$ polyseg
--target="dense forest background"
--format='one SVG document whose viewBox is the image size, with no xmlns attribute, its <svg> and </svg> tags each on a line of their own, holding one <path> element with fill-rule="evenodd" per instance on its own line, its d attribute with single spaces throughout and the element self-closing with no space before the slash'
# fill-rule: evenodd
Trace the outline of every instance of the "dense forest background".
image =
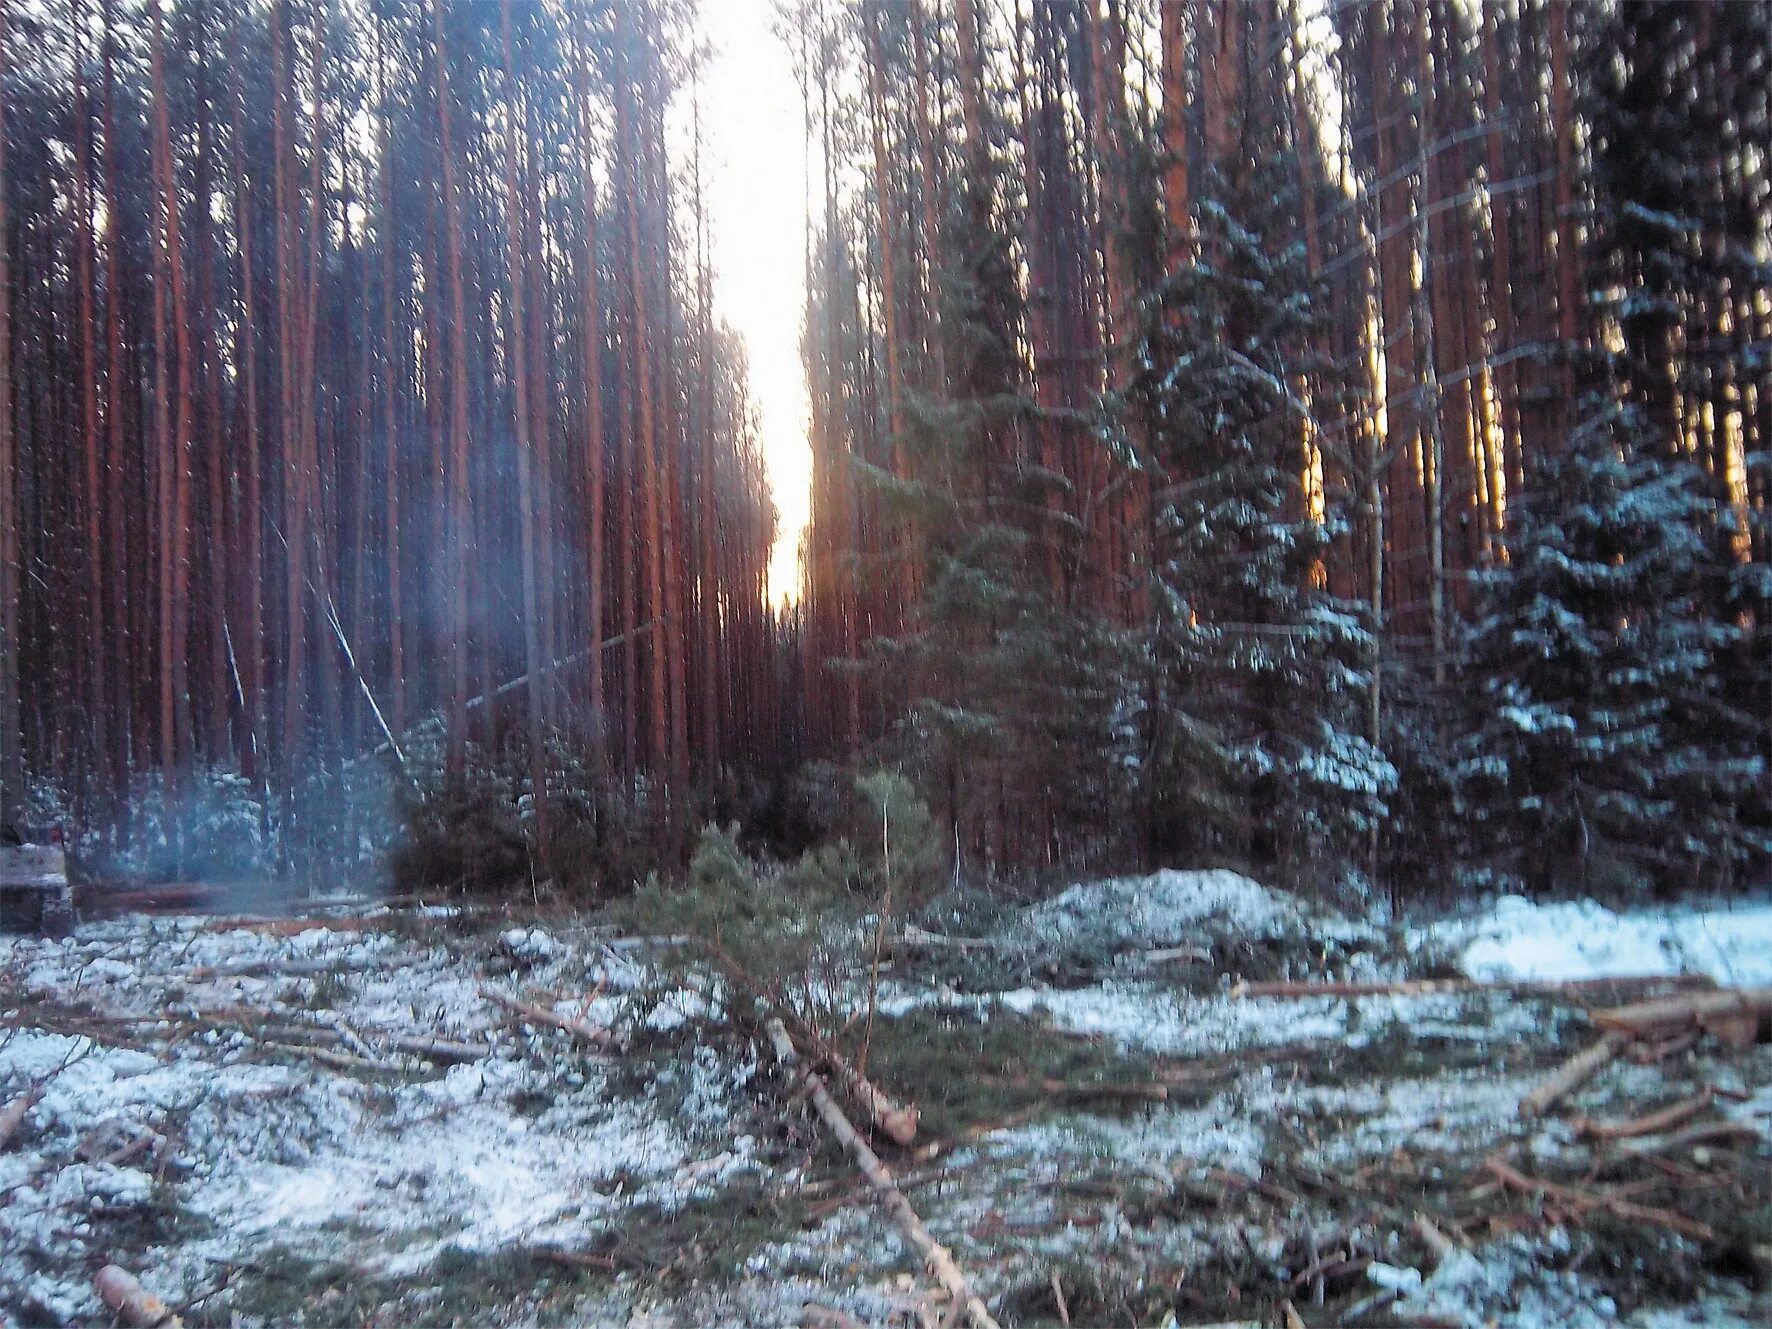
<svg viewBox="0 0 1772 1329">
<path fill-rule="evenodd" d="M 889 765 L 914 780 L 958 870 L 976 877 L 1151 863 L 1232 864 L 1290 885 L 1382 884 L 1401 896 L 1458 885 L 1662 892 L 1753 884 L 1772 857 L 1772 458 L 1772 17 L 1763 6 L 1510 0 L 828 0 L 785 7 L 782 27 L 800 65 L 816 194 L 804 338 L 815 474 L 799 604 L 772 612 L 763 585 L 774 525 L 737 341 L 711 318 L 692 9 L 659 3 L 4 0 L 0 355 L 0 786 L 26 816 L 67 815 L 95 856 L 161 848 L 182 866 L 215 852 L 217 823 L 284 866 L 370 842 L 363 809 L 390 787 L 439 878 L 615 884 L 681 852 L 696 822 L 733 817 L 780 849 L 827 829 L 848 769 Z"/>
</svg>

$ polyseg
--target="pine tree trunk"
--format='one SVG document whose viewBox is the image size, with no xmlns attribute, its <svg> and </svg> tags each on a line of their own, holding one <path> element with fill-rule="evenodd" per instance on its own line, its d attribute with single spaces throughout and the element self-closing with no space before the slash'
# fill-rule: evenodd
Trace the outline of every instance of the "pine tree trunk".
<svg viewBox="0 0 1772 1329">
<path fill-rule="evenodd" d="M 12 72 L 6 49 L 11 37 L 11 0 L 0 0 L 0 824 L 15 824 L 23 805 L 24 770 L 20 705 L 20 543 L 16 487 L 18 472 L 13 419 L 11 231 L 8 202 L 11 182 L 8 170 L 7 113 Z"/>
</svg>

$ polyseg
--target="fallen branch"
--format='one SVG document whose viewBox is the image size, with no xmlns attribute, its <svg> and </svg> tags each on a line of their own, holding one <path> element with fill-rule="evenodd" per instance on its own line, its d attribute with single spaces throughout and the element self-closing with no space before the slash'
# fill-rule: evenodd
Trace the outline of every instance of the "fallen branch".
<svg viewBox="0 0 1772 1329">
<path fill-rule="evenodd" d="M 135 1276 L 116 1265 L 108 1264 L 101 1268 L 93 1278 L 94 1290 L 108 1309 L 125 1324 L 140 1329 L 182 1329 L 182 1320 L 161 1299 L 146 1290 Z"/>
<path fill-rule="evenodd" d="M 980 1075 L 973 1078 L 983 1083 L 1025 1089 L 1050 1096 L 1069 1100 L 1114 1099 L 1137 1101 L 1164 1102 L 1169 1098 L 1169 1083 L 1159 1081 L 1105 1082 L 1008 1075 Z"/>
<path fill-rule="evenodd" d="M 1001 1329 L 974 1291 L 948 1251 L 935 1241 L 894 1180 L 891 1173 L 855 1129 L 819 1078 L 802 1066 L 781 1018 L 771 1017 L 764 1026 L 778 1059 L 807 1093 L 827 1128 L 849 1151 L 883 1205 L 938 1280 L 975 1329 Z"/>
<path fill-rule="evenodd" d="M 1134 954 L 1128 958 L 1145 967 L 1152 968 L 1178 961 L 1190 963 L 1209 963 L 1212 957 L 1210 948 L 1200 944 L 1186 944 L 1177 946 L 1149 950 Z"/>
<path fill-rule="evenodd" d="M 1621 1219 L 1632 1219 L 1652 1224 L 1701 1241 L 1714 1240 L 1714 1231 L 1706 1224 L 1670 1210 L 1642 1205 L 1615 1196 L 1525 1175 L 1500 1158 L 1491 1157 L 1482 1165 L 1504 1187 L 1526 1195 L 1555 1200 L 1576 1210 L 1601 1209 Z"/>
<path fill-rule="evenodd" d="M 1641 1157 L 1664 1154 L 1706 1145 L 1750 1143 L 1759 1139 L 1759 1132 L 1751 1126 L 1732 1121 L 1717 1121 L 1702 1124 L 1669 1134 L 1647 1137 L 1622 1146 L 1620 1152 L 1628 1156 Z"/>
<path fill-rule="evenodd" d="M 310 1059 L 339 1070 L 360 1071 L 369 1071 L 377 1073 L 398 1073 L 400 1068 L 387 1062 L 326 1048 L 306 1046 L 296 1044 L 266 1041 L 261 1046 L 281 1051 L 300 1053 Z"/>
<path fill-rule="evenodd" d="M 619 1268 L 615 1257 L 567 1250 L 553 1247 L 530 1247 L 528 1252 L 532 1257 L 571 1268 L 584 1268 L 612 1272 Z"/>
<path fill-rule="evenodd" d="M 1594 1139 L 1611 1140 L 1658 1134 L 1681 1126 L 1707 1108 L 1715 1098 L 1713 1092 L 1707 1089 L 1699 1094 L 1640 1117 L 1618 1122 L 1607 1122 L 1585 1117 L 1578 1118 L 1572 1123 L 1577 1133 Z"/>
<path fill-rule="evenodd" d="M 548 1026 L 564 1031 L 583 1041 L 599 1047 L 606 1047 L 614 1040 L 609 1030 L 582 1020 L 559 1015 L 554 1011 L 541 1006 L 519 1000 L 489 987 L 482 987 L 481 993 L 486 999 L 529 1022 Z"/>
<path fill-rule="evenodd" d="M 1521 1101 L 1520 1110 L 1522 1116 L 1528 1118 L 1541 1116 L 1558 1102 L 1583 1084 L 1622 1051 L 1626 1041 L 1623 1035 L 1611 1031 L 1594 1044 L 1571 1057 Z"/>
</svg>

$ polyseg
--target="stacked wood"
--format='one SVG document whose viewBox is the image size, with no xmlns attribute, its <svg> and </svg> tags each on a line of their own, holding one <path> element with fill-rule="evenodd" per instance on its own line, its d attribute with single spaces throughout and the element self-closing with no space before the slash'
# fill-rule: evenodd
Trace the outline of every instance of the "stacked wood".
<svg viewBox="0 0 1772 1329">
<path fill-rule="evenodd" d="M 1640 1040 L 1658 1043 L 1696 1032 L 1709 1033 L 1730 1048 L 1744 1048 L 1758 1041 L 1772 1040 L 1772 987 L 1732 989 L 1650 1001 L 1592 1012 L 1595 1025 Z"/>
<path fill-rule="evenodd" d="M 828 1129 L 849 1152 L 887 1211 L 974 1329 L 1001 1329 L 946 1249 L 933 1238 L 882 1161 L 864 1141 L 827 1090 L 821 1079 L 802 1066 L 793 1043 L 780 1017 L 771 1017 L 764 1027 L 779 1061 L 805 1091 Z"/>
</svg>

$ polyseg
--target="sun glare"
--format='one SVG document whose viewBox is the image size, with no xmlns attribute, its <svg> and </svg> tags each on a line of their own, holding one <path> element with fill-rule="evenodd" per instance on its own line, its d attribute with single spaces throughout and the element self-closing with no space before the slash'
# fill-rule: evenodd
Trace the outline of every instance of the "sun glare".
<svg viewBox="0 0 1772 1329">
<path fill-rule="evenodd" d="M 807 224 L 803 162 L 803 110 L 787 47 L 773 32 L 771 0 L 720 0 L 703 8 L 702 19 L 712 52 L 701 86 L 716 314 L 743 336 L 749 360 L 751 390 L 761 422 L 764 456 L 779 523 L 769 571 L 769 597 L 776 605 L 799 598 L 799 543 L 809 519 L 811 454 L 808 438 L 808 406 L 799 343 L 805 297 L 804 264 Z"/>
</svg>

